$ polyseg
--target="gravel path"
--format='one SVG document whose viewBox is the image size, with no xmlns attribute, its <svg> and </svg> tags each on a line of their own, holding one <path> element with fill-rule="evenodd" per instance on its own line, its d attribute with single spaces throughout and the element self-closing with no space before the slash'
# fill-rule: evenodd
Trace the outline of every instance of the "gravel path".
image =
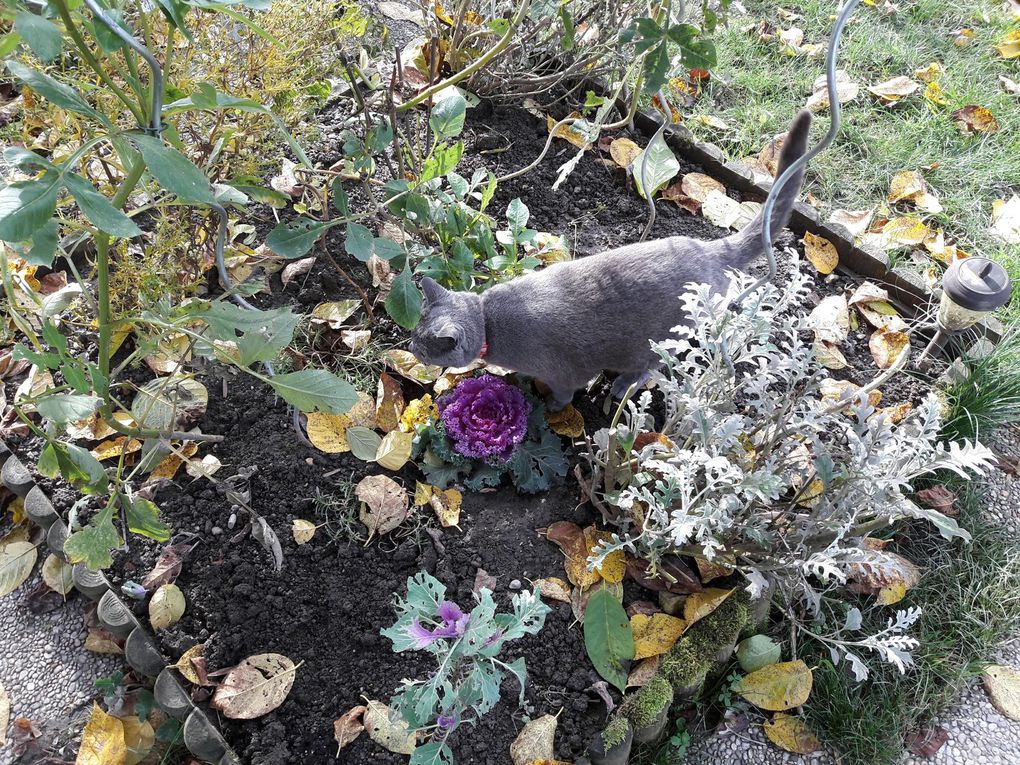
<svg viewBox="0 0 1020 765">
<path fill-rule="evenodd" d="M 14 720 L 19 717 L 28 718 L 48 736 L 61 740 L 68 727 L 78 732 L 88 712 L 88 705 L 94 695 L 93 682 L 96 678 L 109 675 L 123 665 L 121 658 L 102 655 L 85 650 L 84 641 L 87 632 L 84 618 L 87 601 L 80 593 L 72 592 L 63 607 L 42 615 L 36 615 L 20 604 L 25 595 L 41 580 L 39 563 L 35 572 L 20 588 L 0 601 L 0 681 L 11 699 L 11 732 Z M 9 765 L 14 761 L 11 741 L 0 750 L 0 765 Z"/>
<path fill-rule="evenodd" d="M 931 758 L 921 758 L 905 752 L 900 765 L 1015 765 L 1020 762 L 1020 723 L 1004 717 L 992 706 L 979 680 L 975 680 L 964 692 L 953 707 L 935 722 L 949 733 L 949 741 Z M 781 751 L 767 740 L 760 726 L 754 725 L 739 735 L 721 734 L 694 742 L 684 765 L 831 765 L 838 765 L 838 760 L 830 753 L 822 752 L 809 756 L 799 756 Z M 1020 480 L 996 469 L 985 480 L 986 489 L 984 499 L 986 515 L 1020 534 Z M 1020 624 L 1017 631 L 994 658 L 994 662 L 1020 669 Z M 1006 431 L 992 441 L 998 451 L 1020 457 L 1020 431 Z"/>
</svg>

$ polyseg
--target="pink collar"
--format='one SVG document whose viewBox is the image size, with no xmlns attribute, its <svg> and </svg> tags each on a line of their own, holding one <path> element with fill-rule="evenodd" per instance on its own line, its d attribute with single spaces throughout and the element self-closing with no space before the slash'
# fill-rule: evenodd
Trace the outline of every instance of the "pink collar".
<svg viewBox="0 0 1020 765">
<path fill-rule="evenodd" d="M 483 342 L 479 355 L 479 358 L 484 358 L 488 353 L 488 342 Z"/>
</svg>

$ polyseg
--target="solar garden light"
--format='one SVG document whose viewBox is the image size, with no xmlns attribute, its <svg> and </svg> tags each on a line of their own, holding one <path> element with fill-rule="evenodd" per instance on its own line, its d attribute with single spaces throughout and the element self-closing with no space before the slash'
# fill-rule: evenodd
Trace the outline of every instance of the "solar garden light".
<svg viewBox="0 0 1020 765">
<path fill-rule="evenodd" d="M 936 318 L 937 332 L 917 361 L 917 367 L 923 371 L 930 365 L 929 355 L 941 349 L 949 336 L 961 334 L 1008 302 L 1012 289 L 1011 280 L 1003 267 L 990 259 L 982 257 L 970 257 L 954 261 L 944 274 L 942 282 L 943 291 Z"/>
</svg>

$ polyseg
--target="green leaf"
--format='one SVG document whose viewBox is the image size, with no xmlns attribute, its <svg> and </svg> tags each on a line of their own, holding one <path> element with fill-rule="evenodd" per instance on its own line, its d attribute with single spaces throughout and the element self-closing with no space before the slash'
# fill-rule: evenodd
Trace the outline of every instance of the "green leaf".
<svg viewBox="0 0 1020 765">
<path fill-rule="evenodd" d="M 331 200 L 333 208 L 345 218 L 350 216 L 349 201 L 340 176 L 336 176 L 331 185 Z"/>
<path fill-rule="evenodd" d="M 326 222 L 318 221 L 308 218 L 297 218 L 291 221 L 279 224 L 271 231 L 265 242 L 266 246 L 280 256 L 289 259 L 300 258 L 309 252 L 323 232 L 336 225 L 340 225 L 342 221 L 335 220 Z"/>
<path fill-rule="evenodd" d="M 608 589 L 599 589 L 590 597 L 584 616 L 583 627 L 586 652 L 599 675 L 623 692 L 626 688 L 629 662 L 633 659 L 635 651 L 633 637 L 629 620 L 623 607 Z"/>
<path fill-rule="evenodd" d="M 40 180 L 17 181 L 0 190 L 0 240 L 11 242 L 21 242 L 30 239 L 35 232 L 49 222 L 55 211 L 59 186 L 59 175 L 52 171 L 47 171 Z"/>
<path fill-rule="evenodd" d="M 45 62 L 53 61 L 61 52 L 62 48 L 62 35 L 60 29 L 54 24 L 43 17 L 24 10 L 19 10 L 15 17 L 15 29 L 36 55 Z"/>
<path fill-rule="evenodd" d="M 32 235 L 32 246 L 24 256 L 27 264 L 47 267 L 51 265 L 56 254 L 59 242 L 60 227 L 56 219 L 50 219 Z"/>
<path fill-rule="evenodd" d="M 170 540 L 171 528 L 159 520 L 159 508 L 150 500 L 136 497 L 129 500 L 126 504 L 125 510 L 128 529 L 133 532 L 150 538 L 161 543 Z"/>
<path fill-rule="evenodd" d="M 290 197 L 273 189 L 258 185 L 254 183 L 245 183 L 238 180 L 229 181 L 229 185 L 236 189 L 248 197 L 253 201 L 270 206 L 276 209 L 284 209 L 290 202 Z"/>
<path fill-rule="evenodd" d="M 261 312 L 265 320 L 257 331 L 245 333 L 237 342 L 242 366 L 247 366 L 257 361 L 271 361 L 292 341 L 295 330 L 300 320 L 300 316 L 289 309 L 285 308 Z"/>
<path fill-rule="evenodd" d="M 80 447 L 59 441 L 50 441 L 39 456 L 38 469 L 41 474 L 52 479 L 62 475 L 74 488 L 88 495 L 105 495 L 108 485 L 108 476 L 99 461 L 86 450 Z"/>
<path fill-rule="evenodd" d="M 465 123 L 467 102 L 463 95 L 454 87 L 450 87 L 441 91 L 437 94 L 430 119 L 428 123 L 438 139 L 443 140 L 454 138 L 462 132 Z"/>
<path fill-rule="evenodd" d="M 104 509 L 90 525 L 70 535 L 64 546 L 64 552 L 71 563 L 84 563 L 91 571 L 112 566 L 111 550 L 123 544 L 120 536 L 112 521 L 112 509 Z"/>
<path fill-rule="evenodd" d="M 431 742 L 417 747 L 410 757 L 409 765 L 454 765 L 454 760 L 453 753 L 445 742 Z"/>
<path fill-rule="evenodd" d="M 538 442 L 530 438 L 520 445 L 509 462 L 509 466 L 514 484 L 520 491 L 527 493 L 536 493 L 548 489 L 556 476 L 562 477 L 566 475 L 568 468 L 568 463 L 563 453 L 560 439 L 546 429 Z"/>
<path fill-rule="evenodd" d="M 64 177 L 64 182 L 68 190 L 74 197 L 85 216 L 101 230 L 113 236 L 122 237 L 133 237 L 141 235 L 142 231 L 131 219 L 112 205 L 107 198 L 95 189 L 92 184 L 80 175 L 68 172 Z"/>
<path fill-rule="evenodd" d="M 185 201 L 203 204 L 215 204 L 216 200 L 210 182 L 201 169 L 182 154 L 164 143 L 158 138 L 152 136 L 132 135 L 131 139 L 143 156 L 149 171 L 163 187 Z"/>
<path fill-rule="evenodd" d="M 21 39 L 19 33 L 12 31 L 4 35 L 0 36 L 0 58 L 6 57 L 14 52 Z"/>
<path fill-rule="evenodd" d="M 506 213 L 507 220 L 512 230 L 516 232 L 524 229 L 529 221 L 530 215 L 529 209 L 521 199 L 515 198 L 509 204 Z"/>
<path fill-rule="evenodd" d="M 187 13 L 188 9 L 187 5 L 179 0 L 155 0 L 170 24 L 183 34 L 190 41 L 194 40 L 185 22 L 184 18 Z"/>
<path fill-rule="evenodd" d="M 632 165 L 635 183 L 639 194 L 646 199 L 641 179 L 641 170 L 646 151 L 648 156 L 645 172 L 651 195 L 653 195 L 677 175 L 680 169 L 680 165 L 666 143 L 662 133 L 655 135 L 647 148 L 635 158 Z"/>
<path fill-rule="evenodd" d="M 294 372 L 278 375 L 267 381 L 283 399 L 303 412 L 322 411 L 332 414 L 342 414 L 348 412 L 358 401 L 357 392 L 353 386 L 327 370 L 317 369 L 305 369 Z"/>
<path fill-rule="evenodd" d="M 11 165 L 24 169 L 36 167 L 44 169 L 59 170 L 50 160 L 24 147 L 11 145 L 4 147 L 3 152 L 4 161 Z"/>
<path fill-rule="evenodd" d="M 406 329 L 413 329 L 420 320 L 423 300 L 421 293 L 414 283 L 408 263 L 405 268 L 393 281 L 390 292 L 386 299 L 385 306 L 388 313 L 395 322 Z"/>
<path fill-rule="evenodd" d="M 90 27 L 100 46 L 104 52 L 111 53 L 123 48 L 126 44 L 112 30 L 99 20 L 94 19 Z M 133 34 L 132 30 L 127 26 L 123 12 L 115 8 L 107 8 L 104 13 L 127 33 Z"/>
<path fill-rule="evenodd" d="M 367 462 L 375 459 L 382 441 L 381 437 L 374 431 L 366 427 L 354 426 L 347 429 L 345 435 L 352 454 L 359 459 Z"/>
<path fill-rule="evenodd" d="M 9 71 L 26 85 L 43 97 L 58 106 L 69 111 L 93 118 L 109 127 L 111 123 L 106 116 L 94 109 L 73 89 L 40 72 L 13 60 L 8 60 L 6 64 Z"/>
<path fill-rule="evenodd" d="M 63 394 L 54 394 L 40 399 L 35 404 L 37 410 L 42 417 L 60 423 L 71 422 L 86 419 L 96 411 L 102 403 L 101 399 L 95 396 L 87 395 Z"/>
<path fill-rule="evenodd" d="M 682 64 L 686 68 L 712 69 L 716 64 L 717 60 L 714 44 L 709 40 L 702 37 L 702 31 L 696 26 L 688 24 L 675 24 L 668 29 L 668 38 L 680 48 Z"/>
<path fill-rule="evenodd" d="M 373 235 L 365 226 L 355 223 L 348 224 L 345 240 L 345 250 L 351 255 L 363 262 L 367 262 L 374 252 L 374 248 Z"/>
<path fill-rule="evenodd" d="M 191 97 L 193 103 L 200 109 L 214 109 L 217 105 L 217 91 L 211 83 L 203 82 L 197 85 L 198 90 Z"/>
<path fill-rule="evenodd" d="M 643 92 L 647 95 L 656 93 L 663 88 L 667 81 L 670 69 L 670 58 L 667 44 L 664 41 L 647 54 L 644 63 L 644 79 Z"/>
<path fill-rule="evenodd" d="M 439 177 L 445 177 L 455 169 L 464 152 L 464 141 L 459 141 L 454 144 L 448 145 L 439 144 L 434 149 L 432 155 L 424 162 L 420 183 Z"/>
<path fill-rule="evenodd" d="M 193 378 L 182 375 L 172 375 L 167 377 L 157 378 L 147 383 L 138 390 L 131 404 L 131 414 L 140 426 L 160 431 L 171 430 L 177 427 L 189 427 L 205 413 L 208 402 L 208 392 L 204 385 Z"/>
</svg>

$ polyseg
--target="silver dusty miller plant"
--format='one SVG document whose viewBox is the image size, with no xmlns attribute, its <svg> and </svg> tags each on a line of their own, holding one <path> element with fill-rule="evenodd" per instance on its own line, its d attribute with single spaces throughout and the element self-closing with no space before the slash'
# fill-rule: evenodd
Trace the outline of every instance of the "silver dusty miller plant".
<svg viewBox="0 0 1020 765">
<path fill-rule="evenodd" d="M 767 284 L 734 308 L 729 304 L 753 279 L 736 273 L 728 295 L 712 294 L 706 285 L 694 285 L 681 299 L 690 323 L 674 329 L 675 338 L 654 346 L 664 365 L 657 383 L 665 398 L 665 418 L 659 435 L 652 435 L 651 394 L 644 392 L 621 411 L 611 427 L 597 432 L 589 446 L 590 493 L 608 519 L 622 528 L 614 543 L 599 551 L 594 564 L 613 549 L 626 549 L 656 565 L 667 555 L 680 554 L 727 566 L 745 575 L 752 597 L 770 596 L 795 622 L 795 628 L 829 646 L 834 662 L 846 657 L 858 678 L 868 675 L 860 653 L 872 652 L 904 671 L 918 642 L 904 633 L 921 614 L 917 609 L 899 610 L 881 633 L 861 637 L 862 615 L 837 603 L 848 581 L 869 578 L 894 582 L 911 563 L 882 549 L 869 535 L 904 518 L 926 519 L 948 540 L 970 537 L 953 519 L 909 500 L 912 480 L 945 468 L 966 476 L 986 470 L 994 457 L 979 444 L 939 444 L 939 402 L 933 394 L 896 425 L 891 411 L 878 410 L 851 384 L 835 384 L 816 361 L 803 309 L 811 282 L 799 274 L 783 290 Z"/>
</svg>

